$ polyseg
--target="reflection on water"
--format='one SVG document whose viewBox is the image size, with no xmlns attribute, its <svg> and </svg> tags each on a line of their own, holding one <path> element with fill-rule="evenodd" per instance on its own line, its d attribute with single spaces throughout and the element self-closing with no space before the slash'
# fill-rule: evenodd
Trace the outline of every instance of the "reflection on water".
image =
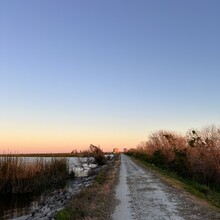
<svg viewBox="0 0 220 220">
<path fill-rule="evenodd" d="M 35 196 L 31 194 L 26 194 L 22 195 L 14 195 L 0 196 L 0 219 L 16 219 L 14 218 L 21 216 L 28 215 L 30 214 L 32 210 L 36 208 L 38 204 L 37 200 L 37 196 Z"/>
</svg>

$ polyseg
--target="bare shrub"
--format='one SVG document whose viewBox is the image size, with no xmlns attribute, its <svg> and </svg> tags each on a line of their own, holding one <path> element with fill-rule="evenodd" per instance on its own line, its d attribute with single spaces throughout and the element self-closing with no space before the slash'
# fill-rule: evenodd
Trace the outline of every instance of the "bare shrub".
<svg viewBox="0 0 220 220">
<path fill-rule="evenodd" d="M 155 149 L 156 148 L 150 147 L 148 142 L 141 142 L 137 147 L 137 151 L 140 153 L 144 154 L 151 155 L 154 153 Z"/>
<path fill-rule="evenodd" d="M 220 131 L 219 127 L 213 125 L 211 126 L 207 126 L 200 130 L 194 130 L 188 131 L 187 135 L 188 145 L 189 143 L 188 154 L 190 168 L 195 178 L 204 183 L 210 183 L 208 182 L 216 183 L 220 184 Z"/>
<path fill-rule="evenodd" d="M 220 185 L 220 127 L 213 125 L 207 126 L 199 130 L 192 129 L 187 132 L 185 137 L 173 132 L 162 130 L 153 133 L 149 136 L 149 140 L 138 145 L 136 149 L 132 149 L 128 151 L 128 154 L 136 156 L 149 162 L 153 163 L 158 166 L 168 169 L 177 173 L 181 176 L 187 178 L 191 178 L 203 184 L 218 186 Z"/>
<path fill-rule="evenodd" d="M 100 148 L 100 147 L 95 146 L 91 144 L 90 147 L 90 149 L 91 153 L 95 160 L 98 165 L 102 165 L 106 164 L 106 160 L 105 156 L 103 152 Z"/>
<path fill-rule="evenodd" d="M 175 151 L 180 150 L 184 150 L 186 147 L 186 142 L 185 138 L 180 135 L 175 133 L 176 132 L 172 132 L 164 130 L 160 130 L 151 134 L 147 143 L 148 148 L 152 149 L 151 150 L 151 154 L 156 152 L 160 152 L 164 157 L 167 162 L 170 162 L 174 160 L 176 156 Z"/>
</svg>

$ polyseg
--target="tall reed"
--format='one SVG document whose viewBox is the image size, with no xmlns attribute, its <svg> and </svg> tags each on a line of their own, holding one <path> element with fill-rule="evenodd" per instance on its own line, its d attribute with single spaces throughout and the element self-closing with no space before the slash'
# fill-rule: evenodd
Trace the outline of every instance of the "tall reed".
<svg viewBox="0 0 220 220">
<path fill-rule="evenodd" d="M 46 160 L 42 158 L 39 158 L 32 162 L 25 160 L 24 158 L 7 156 L 2 156 L 0 159 L 0 194 L 13 193 L 25 193 L 36 192 L 44 189 L 53 185 L 59 184 L 67 178 L 68 174 L 68 164 L 66 158 L 53 158 L 50 160 Z"/>
</svg>

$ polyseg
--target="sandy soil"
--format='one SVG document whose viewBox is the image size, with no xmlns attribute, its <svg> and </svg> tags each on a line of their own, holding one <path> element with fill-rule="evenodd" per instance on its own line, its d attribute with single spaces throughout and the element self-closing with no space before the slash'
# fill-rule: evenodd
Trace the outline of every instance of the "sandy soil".
<svg viewBox="0 0 220 220">
<path fill-rule="evenodd" d="M 151 171 L 141 167 L 131 160 L 128 156 L 122 155 L 121 158 L 121 164 L 119 178 L 119 182 L 116 188 L 116 198 L 119 202 L 112 216 L 113 220 L 127 219 L 126 220 L 132 219 L 145 220 L 186 220 L 213 220 L 220 219 L 220 210 L 212 207 L 206 203 L 199 200 L 183 190 L 171 185 L 170 183 L 166 183 L 162 178 Z"/>
</svg>

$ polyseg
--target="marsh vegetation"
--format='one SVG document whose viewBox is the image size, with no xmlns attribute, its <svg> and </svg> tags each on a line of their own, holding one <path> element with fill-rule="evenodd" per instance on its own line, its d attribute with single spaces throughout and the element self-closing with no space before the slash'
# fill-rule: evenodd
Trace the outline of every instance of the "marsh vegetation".
<svg viewBox="0 0 220 220">
<path fill-rule="evenodd" d="M 105 155 L 101 149 L 93 145 L 90 145 L 89 149 L 81 152 L 73 151 L 72 153 L 54 154 L 30 154 L 26 155 L 22 154 L 17 155 L 7 154 L 0 155 L 0 217 L 9 218 L 30 214 L 33 210 L 38 208 L 38 202 L 51 193 L 61 190 L 69 189 L 70 186 L 78 187 L 77 183 L 81 184 L 80 180 L 77 180 L 75 170 L 82 169 L 84 173 L 89 170 L 88 175 L 95 175 L 99 170 L 98 166 L 106 164 L 107 160 Z M 24 198 L 28 198 L 27 202 L 23 204 Z M 5 198 L 7 198 L 7 202 L 5 202 Z M 86 177 L 87 175 L 82 175 Z"/>
<path fill-rule="evenodd" d="M 15 193 L 33 193 L 41 191 L 49 187 L 58 185 L 62 183 L 68 176 L 68 164 L 66 158 L 53 158 L 49 161 L 39 157 L 36 161 L 29 162 L 23 158 L 17 157 L 6 156 L 2 156 L 0 159 L 0 194 Z"/>
<path fill-rule="evenodd" d="M 152 133 L 146 142 L 142 142 L 136 149 L 131 149 L 126 153 L 133 156 L 171 173 L 180 179 L 180 178 L 193 188 L 195 194 L 200 194 L 201 197 L 204 197 L 211 201 L 215 205 L 220 207 L 220 127 L 212 125 L 199 130 L 192 129 L 187 132 L 185 136 L 173 132 L 162 130 Z"/>
</svg>

